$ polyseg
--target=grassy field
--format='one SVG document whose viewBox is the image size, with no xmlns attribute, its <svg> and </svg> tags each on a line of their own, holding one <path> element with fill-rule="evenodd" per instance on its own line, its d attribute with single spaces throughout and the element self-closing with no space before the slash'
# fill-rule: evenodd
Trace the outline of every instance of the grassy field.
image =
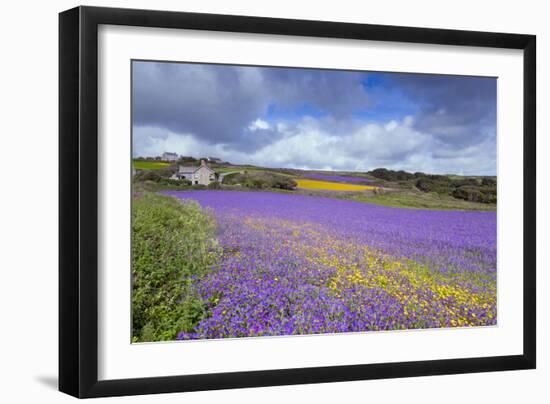
<svg viewBox="0 0 550 404">
<path fill-rule="evenodd" d="M 219 173 L 236 172 L 244 170 L 240 167 L 215 167 L 214 165 L 213 169 L 217 172 Z"/>
<path fill-rule="evenodd" d="M 156 170 L 164 168 L 169 167 L 171 164 L 167 162 L 156 161 L 134 160 L 133 165 L 135 169 L 148 170 Z"/>
<path fill-rule="evenodd" d="M 488 211 L 496 211 L 496 204 L 486 204 L 466 201 L 454 198 L 452 196 L 411 190 L 401 190 L 387 191 L 384 193 L 375 193 L 371 191 L 351 192 L 330 192 L 315 190 L 288 190 L 271 188 L 262 190 L 276 193 L 295 194 L 313 195 L 331 198 L 353 200 L 358 202 L 388 206 L 406 208 L 418 209 L 451 210 Z M 172 186 L 149 181 L 145 183 L 134 183 L 134 191 L 141 192 L 141 191 L 156 192 L 163 190 L 193 190 L 206 189 L 206 187 L 199 188 L 196 186 Z M 241 186 L 227 185 L 223 184 L 221 189 L 246 192 L 255 192 L 255 190 Z"/>
<path fill-rule="evenodd" d="M 363 185 L 349 184 L 333 182 L 317 180 L 303 179 L 296 179 L 297 187 L 301 189 L 305 189 L 333 191 L 360 191 L 371 190 L 376 189 L 376 187 Z"/>
<path fill-rule="evenodd" d="M 268 172 L 283 176 L 291 178 L 295 178 L 296 176 L 276 169 L 266 168 L 257 168 L 253 170 L 250 171 L 264 172 Z"/>
<path fill-rule="evenodd" d="M 417 178 L 401 181 L 396 181 L 381 179 L 375 179 L 375 183 L 371 185 L 366 185 L 307 178 L 301 177 L 309 175 L 310 171 L 290 169 L 278 169 L 248 165 L 224 166 L 219 166 L 215 164 L 211 167 L 218 173 L 236 172 L 224 179 L 223 189 L 230 190 L 248 191 L 261 190 L 275 192 L 316 195 L 332 198 L 354 200 L 359 202 L 406 208 L 444 210 L 465 210 L 496 211 L 496 203 L 487 203 L 473 202 L 467 195 L 461 200 L 452 192 L 453 188 L 447 182 L 440 184 L 441 180 L 437 179 L 432 183 L 428 182 L 427 185 L 436 186 L 435 190 L 425 189 L 420 189 L 415 185 Z M 142 189 L 152 191 L 158 191 L 162 189 L 199 189 L 177 184 L 169 184 L 165 181 L 146 181 L 139 180 L 134 183 L 135 189 Z M 153 171 L 171 167 L 170 163 L 158 161 L 134 160 L 134 168 L 146 171 Z M 292 186 L 274 186 L 271 180 L 282 177 L 294 182 L 296 189 L 292 190 Z M 463 181 L 472 177 L 450 176 L 446 181 Z M 354 173 L 354 177 L 375 178 L 359 173 Z M 481 191 L 488 189 L 477 185 Z M 479 181 L 487 177 L 478 177 Z"/>
<path fill-rule="evenodd" d="M 465 210 L 492 211 L 496 211 L 496 205 L 472 202 L 467 201 L 454 198 L 452 196 L 411 190 L 401 190 L 382 193 L 378 193 L 366 192 L 340 195 L 336 194 L 330 196 L 342 199 L 349 199 L 361 202 L 377 204 L 387 206 L 407 208 L 443 210 Z"/>
</svg>

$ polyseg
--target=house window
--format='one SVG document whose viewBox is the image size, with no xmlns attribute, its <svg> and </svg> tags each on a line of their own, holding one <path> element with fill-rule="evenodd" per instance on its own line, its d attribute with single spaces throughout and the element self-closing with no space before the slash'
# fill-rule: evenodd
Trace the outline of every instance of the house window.
<svg viewBox="0 0 550 404">
<path fill-rule="evenodd" d="M 196 185 L 198 185 L 198 181 L 196 179 L 195 184 Z"/>
</svg>

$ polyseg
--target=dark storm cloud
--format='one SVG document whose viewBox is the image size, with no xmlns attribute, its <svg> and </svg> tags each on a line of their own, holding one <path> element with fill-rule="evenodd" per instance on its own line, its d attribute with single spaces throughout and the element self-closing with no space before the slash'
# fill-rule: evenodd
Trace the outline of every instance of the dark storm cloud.
<svg viewBox="0 0 550 404">
<path fill-rule="evenodd" d="M 191 133 L 206 141 L 228 143 L 241 136 L 243 129 L 263 111 L 268 100 L 262 90 L 262 77 L 252 72 L 242 71 L 230 67 L 213 69 L 207 66 L 190 64 L 152 63 L 133 62 L 133 103 L 134 125 L 164 128 L 176 133 Z"/>
<path fill-rule="evenodd" d="M 458 147 L 471 145 L 484 140 L 488 130 L 495 132 L 496 120 L 496 79 L 477 77 L 434 75 L 394 74 L 389 76 L 407 98 L 412 99 L 420 106 L 419 111 L 415 116 L 414 127 L 420 131 L 430 133 L 443 144 L 452 145 Z"/>
<path fill-rule="evenodd" d="M 246 129 L 252 121 L 266 114 L 270 105 L 285 110 L 298 108 L 309 105 L 317 111 L 342 118 L 359 108 L 366 108 L 367 98 L 361 83 L 363 74 L 305 69 L 288 69 L 245 67 L 219 65 L 133 62 L 133 103 L 134 125 L 164 128 L 177 133 L 192 133 L 204 141 L 213 143 L 238 144 L 242 147 L 253 150 L 264 145 L 266 140 L 274 140 L 279 134 L 269 130 L 251 132 Z"/>
</svg>

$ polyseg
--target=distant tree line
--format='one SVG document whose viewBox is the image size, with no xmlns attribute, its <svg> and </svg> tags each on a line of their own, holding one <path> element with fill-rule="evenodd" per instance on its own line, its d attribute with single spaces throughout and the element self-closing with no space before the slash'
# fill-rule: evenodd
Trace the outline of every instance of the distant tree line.
<svg viewBox="0 0 550 404">
<path fill-rule="evenodd" d="M 383 168 L 378 168 L 367 173 L 370 175 L 381 180 L 397 183 L 402 186 L 413 186 L 424 192 L 433 192 L 441 194 L 447 194 L 456 198 L 474 202 L 487 203 L 496 203 L 497 199 L 497 180 L 491 177 L 463 177 L 459 179 L 454 178 L 444 175 L 437 175 L 427 174 L 420 172 L 410 173 L 402 170 L 396 171 Z"/>
</svg>

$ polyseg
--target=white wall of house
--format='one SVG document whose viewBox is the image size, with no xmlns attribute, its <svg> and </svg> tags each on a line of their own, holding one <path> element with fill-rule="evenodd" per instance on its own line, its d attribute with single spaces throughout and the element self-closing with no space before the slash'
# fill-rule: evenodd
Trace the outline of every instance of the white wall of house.
<svg viewBox="0 0 550 404">
<path fill-rule="evenodd" d="M 193 185 L 208 185 L 212 182 L 215 181 L 215 172 L 205 165 L 202 165 L 194 172 L 192 182 Z"/>
<path fill-rule="evenodd" d="M 215 171 L 202 162 L 200 166 L 196 168 L 188 167 L 180 167 L 180 171 L 174 174 L 171 178 L 176 179 L 186 179 L 190 181 L 192 185 L 208 185 L 212 182 L 217 181 Z"/>
</svg>

